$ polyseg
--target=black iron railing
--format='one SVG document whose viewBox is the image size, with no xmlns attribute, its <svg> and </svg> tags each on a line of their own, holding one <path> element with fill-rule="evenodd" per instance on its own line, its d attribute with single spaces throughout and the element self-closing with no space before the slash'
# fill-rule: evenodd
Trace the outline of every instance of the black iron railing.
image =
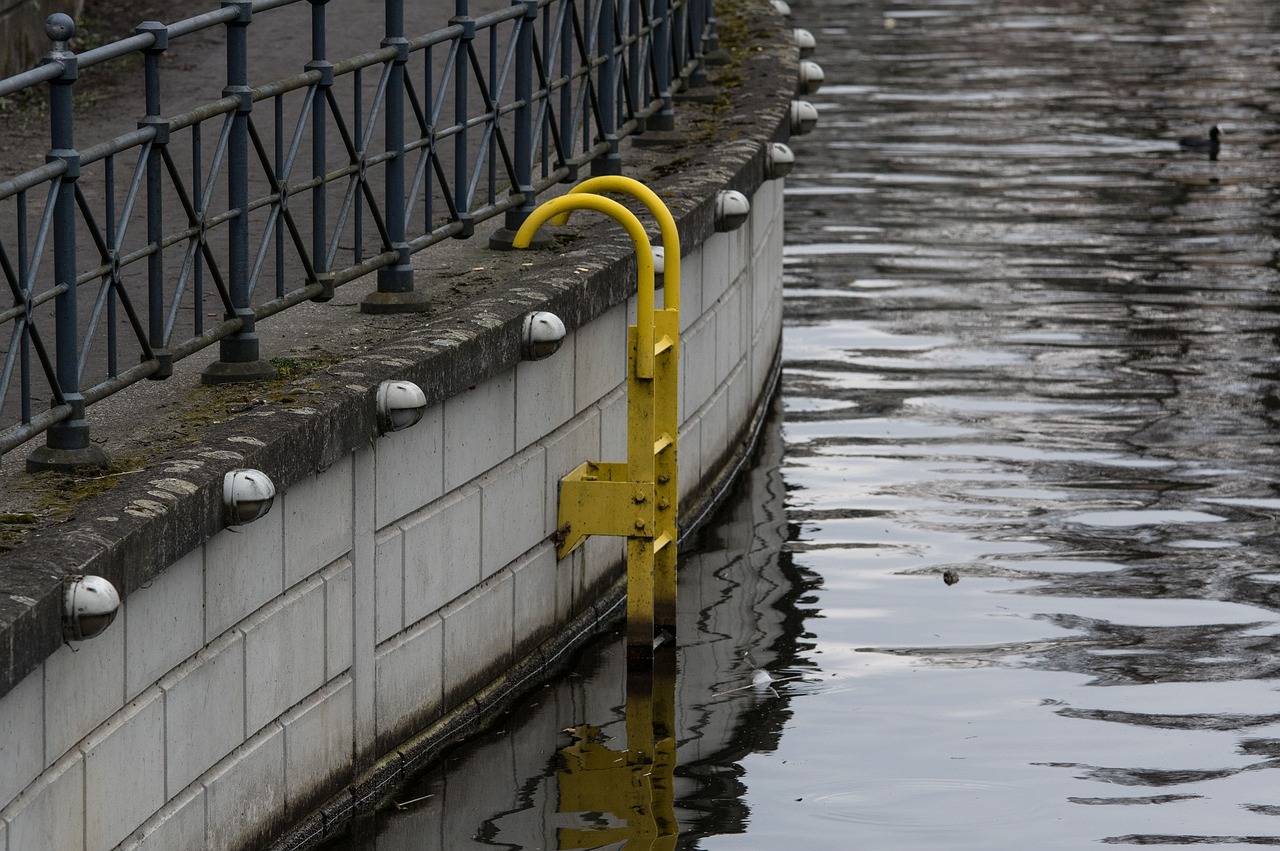
<svg viewBox="0 0 1280 851">
<path fill-rule="evenodd" d="M 369 313 L 424 309 L 426 299 L 414 289 L 411 255 L 447 238 L 469 237 L 477 223 L 505 214 L 505 232 L 518 228 L 542 191 L 589 166 L 593 175 L 619 172 L 619 140 L 634 132 L 673 126 L 672 92 L 699 80 L 701 58 L 715 35 L 709 0 L 524 0 L 484 13 L 459 0 L 446 28 L 418 35 L 406 33 L 404 0 L 383 0 L 385 23 L 376 49 L 334 61 L 325 43 L 348 26 L 332 19 L 345 0 L 225 0 L 219 9 L 172 24 L 145 22 L 128 38 L 77 54 L 69 48 L 75 24 L 63 14 L 46 22 L 53 45 L 43 65 L 0 82 L 0 98 L 48 86 L 50 145 L 44 165 L 0 182 L 0 273 L 13 301 L 0 315 L 0 454 L 45 433 L 47 442 L 28 459 L 29 469 L 76 467 L 105 460 L 90 439 L 85 407 L 138 381 L 169 377 L 176 361 L 219 342 L 219 359 L 202 374 L 206 382 L 260 379 L 274 374 L 259 352 L 256 322 L 304 301 L 326 301 L 343 284 L 376 271 L 378 288 L 361 305 Z M 77 126 L 80 70 L 130 58 L 140 66 L 142 105 L 135 128 L 85 145 Z M 166 53 L 185 39 L 207 39 L 221 30 L 227 74 L 218 98 L 166 113 L 161 99 L 185 71 L 167 69 Z M 255 84 L 253 58 L 289 23 L 310 27 L 310 55 L 297 58 L 300 74 Z"/>
</svg>

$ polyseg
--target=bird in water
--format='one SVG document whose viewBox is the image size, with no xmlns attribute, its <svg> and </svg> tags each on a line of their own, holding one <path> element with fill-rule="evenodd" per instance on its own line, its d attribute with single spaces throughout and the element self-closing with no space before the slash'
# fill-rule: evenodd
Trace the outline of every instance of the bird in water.
<svg viewBox="0 0 1280 851">
<path fill-rule="evenodd" d="M 1188 150 L 1206 151 L 1216 153 L 1220 146 L 1223 133 L 1220 125 L 1214 124 L 1209 129 L 1207 136 L 1185 136 L 1179 139 L 1179 146 Z"/>
</svg>

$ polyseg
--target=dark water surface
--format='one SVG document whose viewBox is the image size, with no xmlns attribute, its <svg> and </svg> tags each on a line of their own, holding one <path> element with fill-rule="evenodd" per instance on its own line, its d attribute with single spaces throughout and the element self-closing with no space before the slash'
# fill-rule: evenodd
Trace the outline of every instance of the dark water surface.
<svg viewBox="0 0 1280 851">
<path fill-rule="evenodd" d="M 1097 3 L 939 2 L 919 4 L 792 0 L 793 22 L 814 31 L 829 85 L 813 99 L 824 116 L 817 132 L 794 142 L 801 163 L 789 179 L 784 421 L 769 430 L 763 455 L 736 503 L 682 566 L 682 645 L 674 708 L 678 765 L 631 774 L 644 806 L 611 816 L 600 802 L 626 762 L 625 669 L 614 638 L 586 653 L 576 675 L 544 689 L 499 732 L 469 745 L 399 798 L 376 837 L 343 848 L 623 848 L 630 823 L 630 849 L 1072 849 L 1113 844 L 1280 846 L 1280 525 L 1277 411 L 1280 407 L 1280 8 L 1271 0 Z M 1179 149 L 1176 139 L 1219 122 L 1227 133 L 1218 159 Z M 641 711 L 662 715 L 662 678 Z M 758 666 L 784 682 L 749 686 Z"/>
</svg>

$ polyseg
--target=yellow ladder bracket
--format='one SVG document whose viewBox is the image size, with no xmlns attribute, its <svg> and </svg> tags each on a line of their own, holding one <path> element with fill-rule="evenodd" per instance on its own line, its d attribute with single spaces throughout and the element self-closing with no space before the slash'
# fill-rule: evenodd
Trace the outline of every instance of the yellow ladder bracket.
<svg viewBox="0 0 1280 851">
<path fill-rule="evenodd" d="M 652 483 L 634 482 L 628 478 L 628 465 L 624 463 L 587 461 L 562 478 L 559 499 L 559 517 L 562 522 L 557 535 L 557 556 L 562 559 L 579 546 L 589 534 L 605 535 L 653 537 L 655 500 Z"/>
</svg>

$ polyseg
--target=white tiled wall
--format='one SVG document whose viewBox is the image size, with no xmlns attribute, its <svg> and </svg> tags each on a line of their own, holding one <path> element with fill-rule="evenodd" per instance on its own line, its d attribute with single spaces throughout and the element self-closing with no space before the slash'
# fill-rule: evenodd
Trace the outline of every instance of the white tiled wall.
<svg viewBox="0 0 1280 851">
<path fill-rule="evenodd" d="M 444 481 L 446 492 L 465 484 L 513 454 L 515 445 L 515 370 L 511 369 L 444 402 Z"/>
<path fill-rule="evenodd" d="M 239 631 L 233 630 L 212 643 L 181 666 L 160 680 L 159 687 L 164 694 L 166 742 L 166 796 L 172 797 L 197 778 L 245 739 L 244 706 L 245 683 L 244 672 L 244 638 Z"/>
<path fill-rule="evenodd" d="M 379 529 L 386 528 L 389 524 L 444 494 L 443 407 L 436 407 L 427 411 L 422 420 L 411 428 L 382 436 L 378 443 L 376 478 L 376 522 Z M 412 463 L 404 463 L 405 458 L 413 459 Z"/>
<path fill-rule="evenodd" d="M 377 728 L 382 737 L 379 743 L 381 751 L 391 747 L 415 726 L 414 722 L 438 709 L 442 698 L 443 624 L 439 615 L 433 615 L 378 648 L 376 659 L 376 689 L 375 693 Z"/>
<path fill-rule="evenodd" d="M 219 763 L 215 770 L 203 778 L 207 824 L 204 848 L 213 851 L 239 848 L 284 809 L 285 795 L 284 765 L 285 761 L 284 732 L 278 722 L 273 722 Z"/>
<path fill-rule="evenodd" d="M 259 608 L 283 592 L 284 559 L 282 510 L 273 510 L 256 522 L 217 534 L 205 544 L 205 642 L 212 641 Z"/>
<path fill-rule="evenodd" d="M 112 848 L 165 803 L 165 735 L 163 694 L 157 689 L 150 689 L 81 743 L 85 768 L 85 829 L 87 838 L 105 848 Z"/>
<path fill-rule="evenodd" d="M 128 598 L 128 603 L 114 628 L 122 626 L 125 636 L 125 653 L 126 697 L 131 699 L 155 684 L 160 677 L 204 646 L 204 551 L 202 547 L 189 553 Z"/>
<path fill-rule="evenodd" d="M 327 685 L 292 708 L 281 717 L 285 743 L 285 799 L 292 818 L 306 814 L 298 808 L 299 803 L 307 800 L 318 776 L 350 777 L 353 754 L 352 730 L 354 715 L 353 687 L 349 676 L 343 675 L 332 680 Z"/>
</svg>

